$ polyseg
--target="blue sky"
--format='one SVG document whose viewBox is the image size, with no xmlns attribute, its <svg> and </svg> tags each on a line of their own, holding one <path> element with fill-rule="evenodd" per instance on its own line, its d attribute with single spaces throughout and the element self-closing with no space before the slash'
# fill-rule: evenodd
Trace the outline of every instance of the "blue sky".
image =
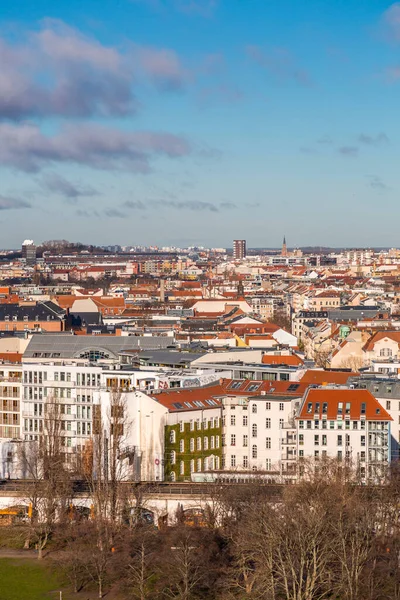
<svg viewBox="0 0 400 600">
<path fill-rule="evenodd" d="M 250 247 L 279 245 L 285 233 L 289 245 L 399 246 L 398 230 L 400 177 L 397 162 L 400 139 L 398 112 L 400 96 L 400 3 L 358 0 L 57 0 L 16 0 L 0 4 L 0 197 L 1 247 L 16 247 L 28 236 L 38 241 L 61 238 L 98 243 L 230 246 L 233 238 L 245 237 Z"/>
</svg>

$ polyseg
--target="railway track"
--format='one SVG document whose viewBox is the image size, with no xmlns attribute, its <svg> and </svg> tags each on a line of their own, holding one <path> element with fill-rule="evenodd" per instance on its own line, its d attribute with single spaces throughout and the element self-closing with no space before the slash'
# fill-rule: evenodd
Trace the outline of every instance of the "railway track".
<svg viewBox="0 0 400 600">
<path fill-rule="evenodd" d="M 231 487 L 240 487 L 251 486 L 251 484 L 234 482 L 229 483 L 221 482 L 204 482 L 199 483 L 191 482 L 176 483 L 170 482 L 147 482 L 125 481 L 120 483 L 121 486 L 130 488 L 133 494 L 139 492 L 150 495 L 180 495 L 184 496 L 191 495 L 197 496 L 204 495 L 212 495 L 217 490 L 225 489 Z M 0 495 L 7 495 L 7 493 L 27 494 L 35 485 L 40 487 L 40 483 L 33 480 L 0 480 Z M 91 489 L 89 484 L 83 480 L 76 480 L 72 481 L 73 494 L 80 495 L 89 494 Z M 266 494 L 273 496 L 280 496 L 283 490 L 286 486 L 282 484 L 262 484 Z"/>
</svg>

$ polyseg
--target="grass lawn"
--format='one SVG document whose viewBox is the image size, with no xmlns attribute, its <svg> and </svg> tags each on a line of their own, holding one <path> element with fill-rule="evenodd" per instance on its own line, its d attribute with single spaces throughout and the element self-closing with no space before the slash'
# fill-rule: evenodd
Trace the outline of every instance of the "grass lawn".
<svg viewBox="0 0 400 600">
<path fill-rule="evenodd" d="M 17 558 L 0 558 L 0 600 L 44 600 L 54 598 L 58 600 L 59 596 L 56 592 L 61 589 L 60 582 L 55 574 L 50 571 L 46 565 L 33 559 Z"/>
</svg>

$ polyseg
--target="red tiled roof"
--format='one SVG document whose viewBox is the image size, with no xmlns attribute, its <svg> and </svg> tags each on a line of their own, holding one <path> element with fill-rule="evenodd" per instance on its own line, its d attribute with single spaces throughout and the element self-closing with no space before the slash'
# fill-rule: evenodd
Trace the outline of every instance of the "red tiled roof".
<svg viewBox="0 0 400 600">
<path fill-rule="evenodd" d="M 306 372 L 300 380 L 302 383 L 311 384 L 317 384 L 321 385 L 326 384 L 346 384 L 350 376 L 351 377 L 358 376 L 359 374 L 354 372 L 346 371 L 335 371 L 313 370 L 307 370 Z"/>
<path fill-rule="evenodd" d="M 167 390 L 153 395 L 156 400 L 170 411 L 189 410 L 199 410 L 217 407 L 207 403 L 207 400 L 216 400 L 217 406 L 221 405 L 220 397 L 225 395 L 234 396 L 259 396 L 264 394 L 280 396 L 290 396 L 298 398 L 304 395 L 308 385 L 300 382 L 280 381 L 263 381 L 241 380 L 221 379 L 219 383 L 210 386 L 182 389 Z M 198 401 L 202 402 L 204 406 L 196 406 L 193 401 Z M 183 407 L 173 406 L 177 403 Z M 190 406 L 185 405 L 186 401 Z"/>
<path fill-rule="evenodd" d="M 358 420 L 362 415 L 362 404 L 366 404 L 364 413 L 367 420 L 386 421 L 391 421 L 393 420 L 389 414 L 381 405 L 378 401 L 368 390 L 353 389 L 321 389 L 311 389 L 307 395 L 301 409 L 300 414 L 297 418 L 305 420 L 312 419 L 318 415 L 321 419 L 323 414 L 329 420 L 336 420 L 340 410 L 339 405 L 341 402 L 341 413 L 344 420 L 346 416 L 346 405 L 348 405 L 348 415 L 351 420 Z M 326 413 L 323 412 L 323 405 L 326 404 Z"/>
<path fill-rule="evenodd" d="M 11 363 L 21 363 L 22 361 L 22 355 L 21 353 L 11 352 L 3 352 L 5 353 L 0 353 L 0 360 Z"/>
<path fill-rule="evenodd" d="M 295 355 L 271 355 L 265 354 L 262 358 L 262 363 L 272 365 L 276 364 L 292 366 L 298 366 L 303 364 L 303 360 L 299 356 Z"/>
<path fill-rule="evenodd" d="M 363 347 L 363 351 L 371 351 L 376 343 L 383 339 L 387 338 L 400 344 L 400 331 L 394 331 L 382 330 L 384 331 L 379 331 L 374 334 Z"/>
<path fill-rule="evenodd" d="M 171 412 L 179 411 L 211 409 L 221 405 L 221 401 L 215 398 L 221 396 L 223 389 L 220 384 L 212 385 L 212 386 L 173 390 L 167 390 L 153 395 L 154 399 L 165 407 Z M 193 402 L 201 402 L 201 406 L 196 406 Z M 216 403 L 213 405 L 208 403 L 207 400 Z"/>
</svg>

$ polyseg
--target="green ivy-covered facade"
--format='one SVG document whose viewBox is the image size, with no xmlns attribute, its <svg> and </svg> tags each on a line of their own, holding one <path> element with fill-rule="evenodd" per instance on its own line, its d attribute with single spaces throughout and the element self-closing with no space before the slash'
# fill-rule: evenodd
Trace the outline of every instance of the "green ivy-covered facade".
<svg viewBox="0 0 400 600">
<path fill-rule="evenodd" d="M 215 418 L 202 421 L 189 421 L 165 426 L 164 476 L 166 481 L 190 481 L 192 473 L 208 470 L 220 469 L 222 454 L 222 427 L 220 418 Z"/>
</svg>

